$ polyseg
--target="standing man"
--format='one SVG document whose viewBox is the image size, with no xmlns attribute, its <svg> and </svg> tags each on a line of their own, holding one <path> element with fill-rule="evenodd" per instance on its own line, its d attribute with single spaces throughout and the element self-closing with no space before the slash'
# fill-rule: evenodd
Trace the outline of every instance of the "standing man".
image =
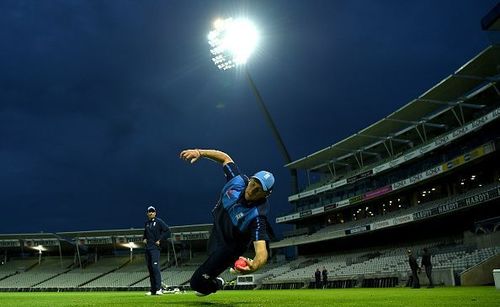
<svg viewBox="0 0 500 307">
<path fill-rule="evenodd" d="M 145 226 L 143 238 L 143 242 L 145 245 L 145 256 L 150 278 L 150 291 L 145 294 L 147 295 L 162 295 L 161 284 L 160 259 L 160 243 L 162 239 L 164 239 L 169 231 L 169 229 L 165 222 L 161 219 L 156 217 L 156 209 L 152 206 L 147 207 L 147 215 L 148 219 L 145 223 Z"/>
<path fill-rule="evenodd" d="M 315 272 L 315 288 L 318 289 L 321 287 L 321 272 L 318 267 L 317 270 Z"/>
<path fill-rule="evenodd" d="M 421 267 L 425 267 L 425 272 L 428 278 L 429 282 L 428 288 L 434 288 L 432 276 L 432 271 L 431 254 L 427 248 L 424 248 L 421 263 Z"/>
<path fill-rule="evenodd" d="M 411 249 L 409 249 L 407 250 L 409 265 L 410 266 L 412 273 L 412 288 L 420 288 L 419 280 L 418 276 L 418 272 L 420 269 L 417 263 L 416 259 L 413 255 Z"/>
<path fill-rule="evenodd" d="M 328 272 L 326 268 L 324 266 L 322 272 L 323 288 L 327 288 L 328 282 Z"/>
<path fill-rule="evenodd" d="M 273 234 L 267 220 L 268 206 L 267 198 L 271 195 L 275 180 L 273 175 L 267 171 L 259 171 L 250 178 L 242 174 L 230 156 L 222 151 L 202 149 L 188 149 L 180 152 L 180 158 L 193 163 L 202 158 L 206 158 L 221 164 L 227 181 L 221 191 L 219 199 L 212 211 L 214 222 L 209 241 L 209 257 L 195 272 L 191 278 L 191 288 L 196 291 L 198 296 L 207 295 L 215 292 L 223 287 L 225 281 L 218 276 L 225 270 L 233 265 L 238 258 L 244 259 L 247 266 L 238 270 L 237 273 L 246 274 L 255 272 L 266 264 L 268 257 L 268 250 L 269 236 Z M 241 257 L 252 241 L 255 252 L 253 260 Z"/>
</svg>

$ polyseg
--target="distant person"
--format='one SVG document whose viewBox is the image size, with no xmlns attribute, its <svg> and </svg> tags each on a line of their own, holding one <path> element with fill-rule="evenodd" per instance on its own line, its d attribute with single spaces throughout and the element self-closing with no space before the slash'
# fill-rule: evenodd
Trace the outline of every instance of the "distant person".
<svg viewBox="0 0 500 307">
<path fill-rule="evenodd" d="M 169 232 L 169 229 L 165 222 L 156 216 L 156 209 L 152 206 L 147 207 L 147 216 L 148 220 L 145 222 L 145 226 L 143 238 L 143 242 L 145 245 L 145 255 L 150 281 L 150 291 L 145 294 L 147 295 L 162 295 L 161 284 L 160 259 L 160 243 L 162 239 L 164 239 Z"/>
<path fill-rule="evenodd" d="M 409 265 L 412 272 L 412 277 L 411 284 L 412 288 L 420 288 L 420 285 L 418 275 L 419 267 L 417 263 L 416 259 L 412 253 L 411 249 L 409 249 L 407 250 Z"/>
<path fill-rule="evenodd" d="M 267 219 L 269 205 L 267 199 L 271 194 L 275 180 L 273 174 L 267 171 L 259 171 L 249 178 L 241 173 L 229 155 L 221 151 L 202 149 L 190 149 L 180 152 L 180 158 L 193 163 L 202 158 L 206 158 L 221 164 L 227 181 L 221 191 L 219 199 L 212 211 L 214 222 L 209 241 L 209 257 L 193 274 L 190 281 L 191 287 L 199 296 L 212 294 L 224 287 L 224 280 L 218 276 L 228 268 L 233 266 L 236 260 L 240 258 L 245 260 L 248 266 L 238 270 L 237 273 L 246 274 L 255 272 L 266 264 L 268 257 L 268 243 L 273 233 Z M 241 257 L 252 241 L 255 252 L 253 260 Z"/>
<path fill-rule="evenodd" d="M 322 275 L 322 284 L 323 288 L 327 288 L 328 284 L 328 272 L 326 268 L 324 267 L 323 266 Z"/>
<path fill-rule="evenodd" d="M 432 271 L 431 254 L 427 248 L 424 248 L 421 262 L 421 267 L 424 267 L 426 275 L 429 281 L 428 289 L 429 288 L 433 288 L 434 286 L 432 276 Z"/>
<path fill-rule="evenodd" d="M 316 270 L 314 275 L 315 277 L 315 288 L 317 289 L 321 288 L 321 272 L 319 268 L 316 269 L 318 270 Z"/>
</svg>

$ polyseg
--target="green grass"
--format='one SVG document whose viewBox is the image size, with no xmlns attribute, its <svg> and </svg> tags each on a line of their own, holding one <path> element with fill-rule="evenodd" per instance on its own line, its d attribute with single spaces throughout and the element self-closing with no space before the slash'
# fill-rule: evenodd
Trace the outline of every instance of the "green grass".
<svg viewBox="0 0 500 307">
<path fill-rule="evenodd" d="M 161 296 L 144 296 L 144 292 L 69 292 L 53 293 L 49 292 L 17 293 L 10 293 L 0 292 L 0 307 L 13 306 L 19 307 L 26 306 L 48 307 L 67 306 L 167 306 L 262 306 L 270 307 L 285 306 L 394 306 L 482 306 L 500 306 L 500 291 L 492 287 L 447 287 L 430 289 L 425 288 L 419 289 L 397 288 L 371 289 L 367 288 L 319 290 L 260 290 L 238 291 L 222 291 L 206 297 L 197 297 L 191 291 L 184 294 L 173 294 Z"/>
</svg>

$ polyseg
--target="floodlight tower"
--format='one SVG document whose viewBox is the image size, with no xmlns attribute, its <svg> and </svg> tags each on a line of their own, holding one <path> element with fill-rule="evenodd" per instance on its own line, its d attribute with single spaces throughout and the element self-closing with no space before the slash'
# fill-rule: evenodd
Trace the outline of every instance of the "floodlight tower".
<svg viewBox="0 0 500 307">
<path fill-rule="evenodd" d="M 227 18 L 229 19 L 219 19 L 214 22 L 213 28 L 208 35 L 208 41 L 211 47 L 210 51 L 212 54 L 212 60 L 219 69 L 224 71 L 233 68 L 243 66 L 246 77 L 255 96 L 258 104 L 273 134 L 273 136 L 284 159 L 287 164 L 291 162 L 290 156 L 267 108 L 245 64 L 257 45 L 259 38 L 258 32 L 253 23 L 246 19 L 241 18 L 237 19 Z M 291 189 L 294 194 L 298 192 L 297 170 L 290 170 L 291 176 Z"/>
<path fill-rule="evenodd" d="M 268 125 L 272 132 L 278 148 L 287 164 L 293 161 L 292 160 L 279 133 L 259 91 L 245 65 L 248 59 L 256 47 L 259 40 L 259 36 L 256 28 L 253 23 L 247 19 L 241 18 L 237 19 L 230 18 L 226 19 L 218 19 L 214 22 L 213 28 L 208 34 L 208 41 L 212 55 L 212 60 L 217 67 L 221 70 L 227 70 L 233 68 L 243 66 L 247 80 Z M 297 170 L 290 170 L 292 194 L 298 193 Z"/>
</svg>

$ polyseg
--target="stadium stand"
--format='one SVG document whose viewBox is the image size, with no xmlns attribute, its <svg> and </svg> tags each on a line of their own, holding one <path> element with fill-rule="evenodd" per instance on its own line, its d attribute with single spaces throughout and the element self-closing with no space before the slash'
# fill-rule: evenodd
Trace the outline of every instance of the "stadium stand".
<svg viewBox="0 0 500 307">
<path fill-rule="evenodd" d="M 76 268 L 68 272 L 56 276 L 44 282 L 37 284 L 34 288 L 64 288 L 81 287 L 100 277 L 104 276 L 108 273 L 115 270 L 125 264 L 128 258 L 124 257 L 118 257 L 102 257 L 99 261 L 84 268 Z"/>
<path fill-rule="evenodd" d="M 47 257 L 38 262 L 27 267 L 25 270 L 19 271 L 15 274 L 7 278 L 0 280 L 0 288 L 28 288 L 33 287 L 70 270 L 70 268 L 73 264 L 73 258 L 66 257 L 63 259 L 56 257 Z"/>
<path fill-rule="evenodd" d="M 325 266 L 330 272 L 333 286 L 400 286 L 408 277 L 408 266 L 405 251 L 409 247 L 419 250 L 418 242 L 424 241 L 427 247 L 433 246 L 435 272 L 448 272 L 447 284 L 454 284 L 462 272 L 498 254 L 499 227 L 500 170 L 495 166 L 499 157 L 500 103 L 499 79 L 500 45 L 491 45 L 435 86 L 401 108 L 372 125 L 341 141 L 286 165 L 291 170 L 303 175 L 301 192 L 288 196 L 293 209 L 277 218 L 275 222 L 292 225 L 293 229 L 285 232 L 282 240 L 270 244 L 275 254 L 284 253 L 291 257 L 297 256 L 312 257 L 314 264 L 287 271 L 264 280 L 275 288 L 276 282 L 300 282 L 304 288 L 311 282 L 316 268 Z M 458 239 L 461 243 L 445 244 L 435 239 L 437 233 Z M 359 245 L 369 249 L 363 251 L 368 257 L 358 254 Z M 486 241 L 474 234 L 485 233 Z M 323 257 L 314 256 L 319 253 L 330 253 Z M 350 281 L 335 284 L 336 279 Z M 402 247 L 389 249 L 385 245 Z"/>
<path fill-rule="evenodd" d="M 38 264 L 38 260 L 36 259 L 12 259 L 12 260 L 8 262 L 6 261 L 2 261 L 2 265 L 0 267 L 0 280 L 3 280 L 13 275 L 18 274 L 25 271 Z"/>
<path fill-rule="evenodd" d="M 142 237 L 142 229 L 127 229 L 123 230 L 111 230 L 49 234 L 24 234 L 0 235 L 0 251 L 4 254 L 0 266 L 0 291 L 57 291 L 130 290 L 145 290 L 149 288 L 149 275 L 145 264 Z M 165 288 L 186 287 L 193 272 L 206 259 L 206 246 L 211 225 L 203 224 L 197 225 L 173 226 L 171 237 L 162 244 L 161 264 L 163 281 Z M 236 278 L 228 272 L 221 274 L 229 281 Z"/>
</svg>

